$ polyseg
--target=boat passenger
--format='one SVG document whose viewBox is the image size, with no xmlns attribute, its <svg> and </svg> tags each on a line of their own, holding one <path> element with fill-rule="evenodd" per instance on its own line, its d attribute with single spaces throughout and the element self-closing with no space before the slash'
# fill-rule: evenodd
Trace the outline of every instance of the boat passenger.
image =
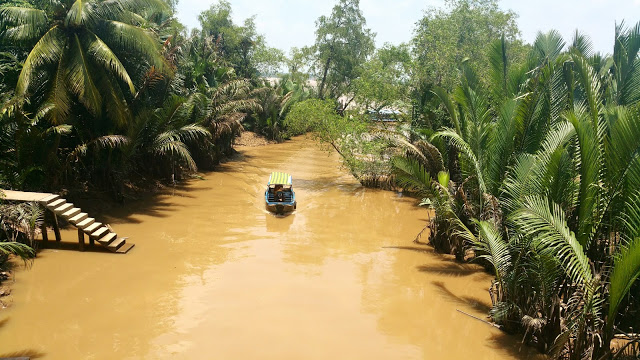
<svg viewBox="0 0 640 360">
<path fill-rule="evenodd" d="M 282 185 L 276 185 L 275 190 L 276 197 L 276 201 L 280 202 L 284 201 L 284 193 Z"/>
</svg>

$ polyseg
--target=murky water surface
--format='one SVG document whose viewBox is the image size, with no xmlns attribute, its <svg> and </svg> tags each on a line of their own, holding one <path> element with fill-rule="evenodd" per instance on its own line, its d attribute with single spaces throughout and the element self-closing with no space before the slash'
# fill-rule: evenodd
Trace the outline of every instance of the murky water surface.
<svg viewBox="0 0 640 360">
<path fill-rule="evenodd" d="M 117 232 L 137 245 L 128 255 L 50 249 L 42 251 L 31 269 L 18 271 L 13 286 L 13 306 L 0 312 L 0 356 L 30 355 L 34 358 L 53 359 L 481 359 L 526 358 L 530 352 L 520 352 L 517 340 L 456 310 L 484 318 L 490 303 L 487 290 L 491 277 L 472 266 L 459 265 L 433 253 L 429 247 L 411 243 L 425 223 L 426 210 L 415 207 L 415 200 L 399 197 L 395 193 L 364 189 L 340 166 L 339 158 L 300 138 L 284 144 L 242 149 L 243 159 L 225 164 L 220 172 L 210 173 L 179 190 L 111 213 L 107 219 Z M 292 172 L 298 200 L 298 211 L 286 217 L 276 217 L 264 210 L 263 190 L 271 170 Z M 63 240 L 71 242 L 77 237 L 74 229 L 63 231 Z"/>
</svg>

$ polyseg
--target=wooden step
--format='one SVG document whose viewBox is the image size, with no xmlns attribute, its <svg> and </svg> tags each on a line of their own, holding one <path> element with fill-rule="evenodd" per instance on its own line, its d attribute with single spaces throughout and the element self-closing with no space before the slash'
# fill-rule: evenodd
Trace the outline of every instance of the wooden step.
<svg viewBox="0 0 640 360">
<path fill-rule="evenodd" d="M 121 237 L 119 238 L 108 245 L 109 250 L 114 251 L 118 250 L 121 247 L 126 243 L 126 237 Z"/>
<path fill-rule="evenodd" d="M 81 209 L 79 208 L 73 208 L 67 211 L 60 215 L 66 218 L 70 218 L 75 216 L 81 212 Z"/>
<path fill-rule="evenodd" d="M 85 213 L 82 212 L 70 218 L 69 221 L 70 222 L 78 227 L 78 225 L 77 224 L 87 219 L 88 215 L 89 214 Z"/>
<path fill-rule="evenodd" d="M 125 254 L 132 249 L 135 245 L 136 244 L 130 243 L 126 243 L 116 250 L 116 253 L 123 254 Z"/>
<path fill-rule="evenodd" d="M 71 203 L 66 203 L 52 210 L 58 214 L 61 214 L 73 208 L 73 204 Z"/>
<path fill-rule="evenodd" d="M 47 205 L 48 208 L 52 210 L 59 206 L 60 206 L 66 203 L 66 200 L 64 199 L 58 199 L 48 204 Z"/>
<path fill-rule="evenodd" d="M 91 232 L 91 236 L 95 238 L 99 238 L 103 236 L 110 231 L 106 226 L 102 226 L 92 233 Z"/>
<path fill-rule="evenodd" d="M 87 218 L 76 224 L 76 228 L 77 227 L 81 229 L 84 229 L 95 222 L 95 219 L 93 218 Z"/>
<path fill-rule="evenodd" d="M 109 245 L 117 238 L 117 234 L 112 232 L 108 233 L 99 239 L 98 238 L 98 242 L 102 245 Z"/>
<path fill-rule="evenodd" d="M 51 195 L 46 197 L 40 200 L 40 203 L 46 205 L 47 205 L 52 202 L 59 199 L 60 197 L 60 195 L 54 194 Z"/>
<path fill-rule="evenodd" d="M 89 225 L 85 228 L 83 228 L 83 230 L 85 233 L 89 233 L 89 234 L 96 230 L 102 226 L 102 223 L 98 222 L 94 222 L 94 223 Z"/>
</svg>

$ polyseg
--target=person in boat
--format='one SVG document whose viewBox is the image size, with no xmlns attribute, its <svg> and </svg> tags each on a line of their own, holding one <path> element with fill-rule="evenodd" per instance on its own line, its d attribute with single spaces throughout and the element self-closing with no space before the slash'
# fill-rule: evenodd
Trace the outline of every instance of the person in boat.
<svg viewBox="0 0 640 360">
<path fill-rule="evenodd" d="M 275 190 L 274 188 L 276 201 L 280 202 L 284 201 L 284 193 L 282 185 L 276 185 Z"/>
</svg>

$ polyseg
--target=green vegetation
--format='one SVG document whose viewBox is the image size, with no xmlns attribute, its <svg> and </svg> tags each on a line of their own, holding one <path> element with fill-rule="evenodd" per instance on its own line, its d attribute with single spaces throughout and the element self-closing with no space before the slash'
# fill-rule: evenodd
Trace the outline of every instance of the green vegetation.
<svg viewBox="0 0 640 360">
<path fill-rule="evenodd" d="M 522 43 L 513 12 L 500 10 L 497 0 L 448 0 L 444 9 L 429 8 L 417 23 L 411 43 L 374 48 L 374 35 L 368 27 L 357 0 L 342 0 L 316 22 L 316 40 L 312 46 L 291 50 L 288 59 L 281 50 L 269 47 L 257 31 L 254 17 L 235 25 L 229 1 L 221 1 L 199 15 L 201 27 L 188 34 L 174 16 L 174 3 L 161 0 L 73 1 L 22 0 L 5 2 L 0 8 L 0 187 L 10 189 L 48 191 L 100 189 L 122 199 L 150 180 L 173 182 L 189 177 L 196 169 L 213 169 L 221 159 L 233 153 L 233 140 L 244 127 L 279 141 L 308 132 L 340 153 L 352 174 L 366 186 L 397 187 L 423 198 L 422 204 L 436 211 L 429 225 L 431 243 L 437 251 L 455 255 L 457 260 L 479 262 L 496 276 L 491 288 L 493 307 L 489 315 L 507 331 L 523 333 L 524 341 L 553 356 L 573 359 L 618 357 L 611 345 L 614 336 L 640 327 L 640 221 L 640 22 L 631 29 L 619 24 L 611 56 L 594 52 L 587 37 L 577 32 L 569 45 L 554 31 L 539 35 L 533 44 Z M 0 216 L 0 264 L 11 254 L 32 258 L 35 233 L 41 216 L 29 206 L 3 206 Z M 630 343 L 640 343 L 636 333 Z"/>
<path fill-rule="evenodd" d="M 532 45 L 521 43 L 513 12 L 502 12 L 495 1 L 458 1 L 447 2 L 447 12 L 431 8 L 417 26 L 410 53 L 406 45 L 384 47 L 362 61 L 351 55 L 343 59 L 333 54 L 315 58 L 337 64 L 318 68 L 319 83 L 319 94 L 334 101 L 309 100 L 295 105 L 284 122 L 294 134 L 311 131 L 342 154 L 345 164 L 365 186 L 387 186 L 391 183 L 424 198 L 422 204 L 435 209 L 435 216 L 429 223 L 431 244 L 440 252 L 454 254 L 458 261 L 473 261 L 483 265 L 497 276 L 491 287 L 493 306 L 489 316 L 506 331 L 523 333 L 525 342 L 554 357 L 577 359 L 610 357 L 621 354 L 611 345 L 615 334 L 631 333 L 640 326 L 640 283 L 635 281 L 640 275 L 640 204 L 640 148 L 637 140 L 640 136 L 640 24 L 630 29 L 618 25 L 612 56 L 592 52 L 589 39 L 578 32 L 568 46 L 556 31 L 540 34 Z M 366 116 L 388 108 L 398 121 L 389 126 Z M 331 78 L 328 74 L 341 63 L 353 70 L 354 78 Z M 335 33 L 330 36 L 331 44 L 349 43 L 345 36 Z M 364 24 L 358 11 L 352 10 L 348 23 Z M 344 1 L 334 8 L 333 18 L 346 13 Z M 321 18 L 317 23 L 319 35 L 327 29 L 327 19 Z M 315 47 L 330 47 L 319 37 Z M 630 344 L 640 341 L 632 335 Z"/>
<path fill-rule="evenodd" d="M 310 96 L 311 91 L 298 77 L 285 79 L 272 85 L 261 77 L 277 71 L 285 62 L 282 52 L 267 46 L 262 36 L 257 33 L 253 17 L 239 25 L 233 24 L 229 2 L 222 1 L 199 15 L 201 27 L 188 34 L 174 16 L 174 3 L 162 0 L 76 1 L 52 1 L 30 0 L 4 2 L 0 10 L 0 187 L 6 189 L 76 193 L 91 190 L 107 192 L 120 201 L 135 194 L 135 190 L 160 182 L 171 183 L 190 176 L 196 169 L 213 169 L 221 159 L 233 153 L 233 140 L 245 126 L 277 139 L 282 139 L 282 121 L 293 104 Z M 1 219 L 3 232 L 0 242 L 3 263 L 8 252 L 25 257 L 31 257 L 36 226 L 26 221 L 28 212 L 24 205 L 3 204 Z"/>
<path fill-rule="evenodd" d="M 555 32 L 539 35 L 524 65 L 510 62 L 511 43 L 504 38 L 493 40 L 488 55 L 488 79 L 482 82 L 467 62 L 462 62 L 460 83 L 451 93 L 439 87 L 434 89 L 451 125 L 415 142 L 416 147 L 394 160 L 398 183 L 426 197 L 435 210 L 436 217 L 431 225 L 431 243 L 440 251 L 454 253 L 459 260 L 472 259 L 486 265 L 497 277 L 491 289 L 493 297 L 491 317 L 509 331 L 519 331 L 542 352 L 574 359 L 599 358 L 608 354 L 614 333 L 638 327 L 640 284 L 634 282 L 640 274 L 639 192 L 640 184 L 640 114 L 638 104 L 640 97 L 640 28 L 640 23 L 630 30 L 618 26 L 613 55 L 605 57 L 591 53 L 587 38 L 578 34 L 566 51 L 563 39 Z"/>
<path fill-rule="evenodd" d="M 319 74 L 318 95 L 320 99 L 330 98 L 336 100 L 341 96 L 353 92 L 352 83 L 360 74 L 361 66 L 375 50 L 373 38 L 374 34 L 366 26 L 366 21 L 359 7 L 359 0 L 341 0 L 333 9 L 330 17 L 322 16 L 317 19 L 316 42 L 311 51 L 314 53 L 314 62 Z"/>
</svg>

